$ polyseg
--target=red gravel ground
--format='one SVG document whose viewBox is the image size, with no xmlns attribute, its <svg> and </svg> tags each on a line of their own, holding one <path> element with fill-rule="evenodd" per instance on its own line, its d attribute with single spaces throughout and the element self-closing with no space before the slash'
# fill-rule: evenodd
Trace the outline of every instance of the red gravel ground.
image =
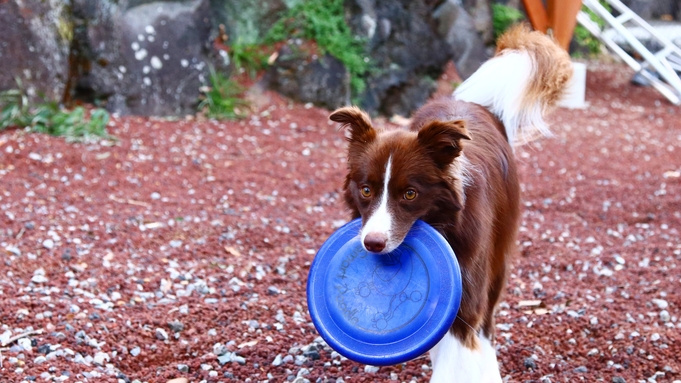
<svg viewBox="0 0 681 383">
<path fill-rule="evenodd" d="M 113 118 L 110 131 L 121 140 L 115 143 L 69 144 L 62 139 L 12 130 L 0 134 L 0 348 L 0 381 L 161 382 L 180 377 L 193 382 L 319 381 L 323 382 L 426 381 L 430 373 L 427 355 L 403 365 L 373 369 L 345 360 L 318 342 L 306 310 L 305 284 L 310 262 L 324 239 L 348 217 L 339 197 L 345 166 L 345 141 L 335 126 L 327 122 L 328 111 L 297 105 L 268 92 L 256 95 L 256 112 L 241 122 L 149 119 L 133 117 Z M 587 99 L 591 106 L 583 110 L 557 110 L 550 119 L 556 136 L 517 150 L 523 180 L 524 208 L 519 254 L 514 261 L 506 296 L 498 314 L 497 344 L 503 377 L 512 382 L 625 382 L 681 380 L 681 299 L 676 293 L 681 285 L 681 239 L 681 109 L 672 106 L 652 89 L 630 86 L 631 71 L 619 65 L 589 63 Z"/>
</svg>

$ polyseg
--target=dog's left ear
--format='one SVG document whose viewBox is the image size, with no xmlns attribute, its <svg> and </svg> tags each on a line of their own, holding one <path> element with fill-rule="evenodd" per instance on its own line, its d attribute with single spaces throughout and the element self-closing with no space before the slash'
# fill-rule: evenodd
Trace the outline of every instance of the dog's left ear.
<svg viewBox="0 0 681 383">
<path fill-rule="evenodd" d="M 466 128 L 464 120 L 455 120 L 453 121 L 432 121 L 424 125 L 418 132 L 418 141 L 425 149 L 441 170 L 451 164 L 461 153 L 462 149 L 462 140 L 472 140 Z"/>
<path fill-rule="evenodd" d="M 329 117 L 329 119 L 342 124 L 341 129 L 348 127 L 350 135 L 347 139 L 352 143 L 366 144 L 376 138 L 376 133 L 373 127 L 369 116 L 358 108 L 353 106 L 340 108 L 333 112 Z"/>
</svg>

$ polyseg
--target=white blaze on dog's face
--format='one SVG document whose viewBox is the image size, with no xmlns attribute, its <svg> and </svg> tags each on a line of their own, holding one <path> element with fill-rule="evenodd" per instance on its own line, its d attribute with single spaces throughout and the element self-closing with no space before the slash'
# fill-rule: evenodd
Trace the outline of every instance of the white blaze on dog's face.
<svg viewBox="0 0 681 383">
<path fill-rule="evenodd" d="M 390 199 L 389 186 L 392 168 L 392 157 L 389 156 L 383 176 L 383 188 L 374 209 L 367 212 L 368 217 L 364 222 L 360 235 L 361 241 L 366 250 L 379 253 L 386 253 L 390 252 L 398 247 L 404 238 L 398 238 L 392 235 L 393 231 L 394 218 L 389 206 Z M 359 191 L 364 196 L 366 189 Z M 363 189 L 369 186 L 362 186 Z"/>
<path fill-rule="evenodd" d="M 432 224 L 441 221 L 438 206 L 454 206 L 460 210 L 462 197 L 457 191 L 457 180 L 453 180 L 450 171 L 450 166 L 461 152 L 460 140 L 469 138 L 461 121 L 442 122 L 434 121 L 423 126 L 418 132 L 403 130 L 379 131 L 373 128 L 368 116 L 356 108 L 341 108 L 329 117 L 349 128 L 348 171 L 344 187 L 346 204 L 352 210 L 353 218 L 362 218 L 361 241 L 366 250 L 376 253 L 388 253 L 396 249 L 403 241 L 416 219 L 423 219 Z M 454 214 L 450 209 L 446 214 Z"/>
</svg>

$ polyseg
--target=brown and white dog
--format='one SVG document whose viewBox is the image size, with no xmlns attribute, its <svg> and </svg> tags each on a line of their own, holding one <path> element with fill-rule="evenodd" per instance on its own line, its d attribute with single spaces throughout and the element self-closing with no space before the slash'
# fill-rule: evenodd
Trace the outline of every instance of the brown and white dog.
<svg viewBox="0 0 681 383">
<path fill-rule="evenodd" d="M 361 240 L 367 251 L 386 254 L 399 246 L 415 221 L 420 218 L 435 228 L 450 242 L 462 271 L 463 294 L 459 312 L 449 332 L 430 352 L 433 368 L 431 382 L 484 383 L 501 381 L 493 340 L 495 327 L 494 311 L 504 288 L 510 256 L 514 250 L 520 214 L 520 188 L 512 147 L 540 134 L 549 134 L 542 116 L 560 98 L 572 74 L 572 68 L 568 55 L 548 37 L 523 27 L 514 27 L 499 39 L 496 54 L 458 88 L 452 97 L 430 101 L 416 112 L 409 129 L 381 130 L 373 127 L 369 117 L 356 107 L 341 108 L 331 114 L 330 119 L 349 128 L 348 171 L 344 186 L 345 200 L 354 218 L 362 217 Z"/>
</svg>

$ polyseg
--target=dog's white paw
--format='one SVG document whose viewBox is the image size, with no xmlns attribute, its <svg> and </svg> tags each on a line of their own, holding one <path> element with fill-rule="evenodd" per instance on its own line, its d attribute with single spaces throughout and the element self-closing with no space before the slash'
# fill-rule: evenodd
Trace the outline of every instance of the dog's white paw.
<svg viewBox="0 0 681 383">
<path fill-rule="evenodd" d="M 448 332 L 443 339 L 430 351 L 431 359 L 433 367 L 433 371 L 430 382 L 433 383 L 502 383 L 494 348 L 489 340 L 482 336 L 478 338 L 480 347 L 474 350 L 465 346 L 455 337 Z"/>
</svg>

